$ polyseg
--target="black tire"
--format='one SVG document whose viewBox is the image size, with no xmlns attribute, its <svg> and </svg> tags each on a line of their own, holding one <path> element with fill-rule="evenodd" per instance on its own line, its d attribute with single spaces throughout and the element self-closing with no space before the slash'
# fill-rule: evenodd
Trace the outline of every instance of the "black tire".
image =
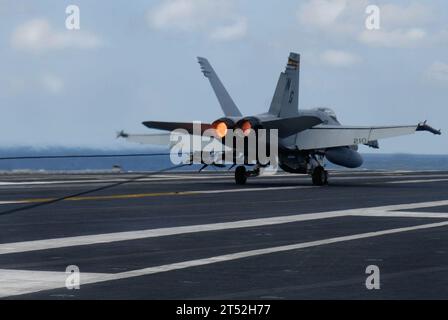
<svg viewBox="0 0 448 320">
<path fill-rule="evenodd" d="M 328 174 L 324 169 L 323 167 L 318 167 L 316 168 L 315 168 L 312 174 L 312 181 L 314 185 L 318 186 L 322 186 L 328 183 Z"/>
<path fill-rule="evenodd" d="M 236 184 L 240 185 L 244 185 L 246 183 L 247 179 L 247 172 L 245 167 L 243 166 L 238 166 L 235 171 L 235 180 Z"/>
</svg>

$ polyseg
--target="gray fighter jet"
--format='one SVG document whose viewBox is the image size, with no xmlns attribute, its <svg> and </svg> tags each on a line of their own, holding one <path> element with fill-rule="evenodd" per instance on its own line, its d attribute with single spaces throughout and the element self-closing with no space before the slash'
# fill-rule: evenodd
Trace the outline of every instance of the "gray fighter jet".
<svg viewBox="0 0 448 320">
<path fill-rule="evenodd" d="M 328 108 L 320 108 L 308 110 L 298 110 L 299 96 L 300 54 L 290 53 L 286 68 L 280 75 L 270 107 L 268 112 L 252 116 L 243 116 L 225 88 L 207 59 L 201 57 L 197 58 L 203 74 L 208 78 L 225 116 L 209 124 L 201 124 L 201 132 L 211 128 L 215 129 L 218 137 L 224 138 L 227 131 L 239 128 L 245 130 L 249 129 L 258 130 L 262 128 L 267 129 L 278 129 L 278 164 L 280 168 L 289 173 L 302 174 L 310 174 L 314 185 L 324 185 L 328 183 L 328 173 L 325 169 L 324 164 L 325 159 L 337 165 L 349 168 L 356 168 L 362 166 L 363 158 L 358 152 L 358 145 L 362 144 L 374 148 L 379 148 L 378 140 L 410 134 L 419 131 L 428 131 L 434 134 L 441 135 L 440 130 L 435 130 L 424 122 L 416 125 L 398 126 L 349 126 L 341 125 L 334 111 Z M 168 131 L 172 131 L 180 128 L 186 130 L 189 134 L 193 134 L 193 123 L 145 121 L 144 125 L 149 128 Z M 235 171 L 235 180 L 237 184 L 245 184 L 248 177 L 259 175 L 261 164 L 255 164 L 250 171 L 243 165 L 239 165 Z M 132 141 L 144 142 L 144 135 L 131 135 L 122 133 L 119 135 Z M 150 144 L 154 139 L 149 139 Z"/>
</svg>

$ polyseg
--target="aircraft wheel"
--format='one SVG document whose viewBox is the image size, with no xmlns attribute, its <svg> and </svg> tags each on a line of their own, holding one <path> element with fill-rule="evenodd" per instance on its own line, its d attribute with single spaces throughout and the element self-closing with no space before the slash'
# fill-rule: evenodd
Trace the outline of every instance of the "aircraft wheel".
<svg viewBox="0 0 448 320">
<path fill-rule="evenodd" d="M 247 172 L 245 167 L 243 166 L 238 166 L 235 171 L 235 180 L 236 184 L 240 185 L 244 185 L 246 183 L 247 179 Z"/>
<path fill-rule="evenodd" d="M 322 186 L 328 183 L 328 172 L 322 167 L 319 167 L 315 168 L 312 174 L 312 181 L 314 185 L 318 186 Z"/>
</svg>

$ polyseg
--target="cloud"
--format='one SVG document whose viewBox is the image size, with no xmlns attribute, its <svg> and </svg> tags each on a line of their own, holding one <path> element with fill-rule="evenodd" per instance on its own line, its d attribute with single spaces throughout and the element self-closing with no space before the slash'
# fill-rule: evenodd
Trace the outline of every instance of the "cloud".
<svg viewBox="0 0 448 320">
<path fill-rule="evenodd" d="M 61 31 L 54 30 L 48 20 L 44 19 L 33 19 L 17 27 L 12 34 L 11 41 L 13 48 L 20 50 L 32 52 L 43 52 L 51 50 L 56 50 L 72 48 L 81 49 L 87 49 L 96 48 L 101 45 L 101 40 L 96 36 L 90 33 L 82 31 L 71 31 L 67 30 Z"/>
<path fill-rule="evenodd" d="M 245 36 L 247 32 L 247 22 L 246 18 L 235 13 L 233 7 L 233 1 L 227 0 L 165 0 L 160 4 L 152 8 L 147 14 L 147 19 L 150 26 L 154 29 L 162 31 L 183 32 L 196 32 L 203 33 L 215 40 L 232 40 L 239 39 Z"/>
<path fill-rule="evenodd" d="M 230 25 L 225 26 L 216 28 L 210 35 L 210 38 L 216 40 L 234 40 L 242 38 L 246 35 L 247 31 L 247 20 L 244 18 L 242 18 Z"/>
<path fill-rule="evenodd" d="M 321 27 L 325 28 L 335 23 L 337 19 L 342 13 L 346 7 L 346 1 L 340 0 L 331 1 L 327 0 L 314 0 L 304 4 L 298 12 L 298 17 L 301 23 L 311 26 Z"/>
<path fill-rule="evenodd" d="M 379 6 L 380 10 L 381 30 L 365 30 L 358 35 L 358 38 L 361 42 L 370 46 L 383 47 L 411 47 L 419 44 L 428 37 L 425 27 L 431 20 L 433 15 L 432 10 L 428 7 L 418 3 L 411 3 L 406 6 L 394 4 L 387 4 Z"/>
<path fill-rule="evenodd" d="M 44 74 L 39 80 L 40 83 L 43 89 L 47 92 L 54 95 L 58 94 L 62 92 L 64 87 L 64 81 L 60 78 L 57 76 L 53 74 Z"/>
<path fill-rule="evenodd" d="M 380 30 L 367 30 L 365 27 L 365 20 L 367 17 L 365 10 L 369 4 L 367 0 L 309 0 L 300 6 L 297 15 L 299 23 L 306 28 L 317 31 L 327 33 L 333 36 L 351 38 L 365 45 L 379 47 L 408 47 L 420 44 L 424 40 L 428 39 L 428 33 L 426 29 L 433 19 L 433 13 L 430 7 L 417 3 L 411 3 L 406 5 L 390 4 L 379 5 L 380 13 Z"/>
<path fill-rule="evenodd" d="M 426 31 L 418 28 L 413 28 L 415 29 L 401 30 L 386 31 L 380 30 L 371 30 L 373 31 L 365 30 L 359 35 L 359 39 L 361 42 L 370 46 L 383 47 L 409 47 L 417 45 L 426 38 Z"/>
<path fill-rule="evenodd" d="M 65 81 L 60 77 L 52 73 L 46 73 L 33 75 L 23 76 L 12 76 L 6 81 L 4 93 L 6 93 L 6 96 L 18 96 L 31 93 L 37 92 L 45 94 L 54 95 L 61 94 L 64 90 L 65 85 Z"/>
<path fill-rule="evenodd" d="M 426 73 L 429 79 L 448 84 L 448 64 L 443 62 L 437 61 L 436 61 L 429 67 Z"/>
<path fill-rule="evenodd" d="M 352 34 L 356 32 L 356 30 L 363 26 L 364 12 L 365 8 L 368 4 L 366 0 L 309 0 L 301 5 L 297 13 L 297 17 L 300 24 L 305 27 L 311 29 L 315 29 L 333 34 Z"/>
<path fill-rule="evenodd" d="M 360 62 L 361 59 L 357 56 L 348 52 L 344 51 L 336 50 L 327 50 L 320 55 L 320 60 L 325 64 L 336 67 L 345 67 L 350 66 L 359 62 Z"/>
<path fill-rule="evenodd" d="M 210 5 L 204 2 L 200 6 L 198 1 L 180 0 L 174 1 L 165 1 L 153 10 L 148 13 L 148 19 L 150 24 L 154 27 L 160 29 L 177 29 L 186 31 L 195 29 L 206 23 L 206 15 L 204 16 Z"/>
<path fill-rule="evenodd" d="M 420 3 L 411 3 L 407 6 L 400 5 L 394 4 L 386 4 L 379 6 L 381 14 L 381 23 L 383 27 L 388 28 L 414 28 L 417 26 L 425 25 L 426 23 L 430 22 L 433 16 L 433 13 L 431 8 Z"/>
</svg>

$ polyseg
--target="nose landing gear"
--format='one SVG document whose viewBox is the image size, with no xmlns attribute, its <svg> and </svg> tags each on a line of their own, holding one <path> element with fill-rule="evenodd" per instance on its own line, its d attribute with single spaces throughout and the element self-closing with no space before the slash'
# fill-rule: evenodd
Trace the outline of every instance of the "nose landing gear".
<svg viewBox="0 0 448 320">
<path fill-rule="evenodd" d="M 247 170 L 245 166 L 241 165 L 236 168 L 235 173 L 235 183 L 238 185 L 242 185 L 246 184 L 248 177 L 258 176 L 260 173 L 260 169 L 261 168 L 257 167 L 253 170 Z M 312 180 L 313 185 L 318 186 L 323 186 L 328 184 L 328 173 L 323 166 L 319 165 L 314 167 L 310 173 Z"/>
<path fill-rule="evenodd" d="M 246 183 L 247 179 L 247 171 L 245 167 L 246 166 L 238 166 L 235 171 L 235 180 L 236 184 L 240 185 L 244 185 Z"/>
<path fill-rule="evenodd" d="M 245 166 L 241 165 L 236 168 L 235 173 L 235 180 L 236 184 L 241 185 L 242 185 L 246 184 L 248 176 L 249 177 L 255 177 L 260 175 L 260 166 L 258 165 L 255 166 L 254 170 L 247 170 Z"/>
</svg>

